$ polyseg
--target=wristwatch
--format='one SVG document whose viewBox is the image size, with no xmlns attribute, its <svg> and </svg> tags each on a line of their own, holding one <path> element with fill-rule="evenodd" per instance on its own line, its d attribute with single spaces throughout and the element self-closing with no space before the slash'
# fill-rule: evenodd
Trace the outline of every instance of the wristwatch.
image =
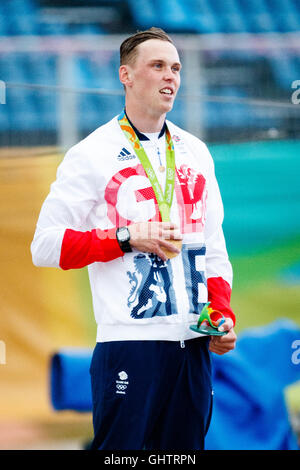
<svg viewBox="0 0 300 470">
<path fill-rule="evenodd" d="M 121 227 L 116 230 L 116 237 L 120 247 L 123 252 L 132 252 L 132 249 L 130 243 L 130 233 L 128 228 L 124 226 L 125 227 Z"/>
</svg>

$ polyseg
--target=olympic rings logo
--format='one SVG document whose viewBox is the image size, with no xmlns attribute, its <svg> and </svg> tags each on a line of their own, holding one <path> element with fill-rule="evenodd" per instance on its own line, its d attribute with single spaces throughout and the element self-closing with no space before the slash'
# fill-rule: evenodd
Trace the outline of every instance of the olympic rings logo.
<svg viewBox="0 0 300 470">
<path fill-rule="evenodd" d="M 116 387 L 118 390 L 125 390 L 127 387 L 127 385 L 119 384 L 117 384 Z"/>
</svg>

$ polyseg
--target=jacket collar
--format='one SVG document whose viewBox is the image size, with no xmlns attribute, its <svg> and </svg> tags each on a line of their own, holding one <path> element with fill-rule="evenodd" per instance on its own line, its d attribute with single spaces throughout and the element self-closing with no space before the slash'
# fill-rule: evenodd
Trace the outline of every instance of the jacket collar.
<svg viewBox="0 0 300 470">
<path fill-rule="evenodd" d="M 139 141 L 143 141 L 150 140 L 147 136 L 140 132 L 133 124 L 130 120 L 126 112 L 126 110 L 124 110 L 126 116 L 129 122 L 136 134 L 139 140 Z M 160 138 L 164 135 L 166 127 L 166 122 L 164 122 L 163 126 L 159 134 L 158 138 Z"/>
</svg>

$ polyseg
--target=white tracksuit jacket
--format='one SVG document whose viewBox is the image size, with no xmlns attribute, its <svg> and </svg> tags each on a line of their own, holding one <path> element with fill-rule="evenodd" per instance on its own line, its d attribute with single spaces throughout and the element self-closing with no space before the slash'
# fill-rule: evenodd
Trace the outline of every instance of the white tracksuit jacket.
<svg viewBox="0 0 300 470">
<path fill-rule="evenodd" d="M 87 264 L 92 292 L 94 313 L 97 324 L 97 341 L 136 340 L 162 340 L 183 341 L 199 336 L 188 327 L 196 322 L 204 303 L 209 299 L 215 307 L 234 319 L 229 303 L 232 280 L 232 270 L 227 253 L 222 229 L 223 215 L 223 205 L 215 176 L 213 160 L 205 144 L 195 137 L 166 120 L 175 147 L 176 179 L 170 219 L 179 226 L 183 237 L 182 251 L 178 256 L 164 263 L 157 255 L 135 251 L 123 254 L 115 239 L 115 228 L 135 222 L 160 220 L 158 209 L 151 185 L 138 159 L 120 127 L 116 116 L 111 121 L 100 127 L 68 151 L 58 169 L 56 181 L 51 185 L 51 190 L 42 207 L 31 247 L 33 262 L 36 266 L 59 267 L 64 269 L 79 268 Z M 158 172 L 158 149 L 165 160 L 165 139 L 163 135 L 160 139 L 141 141 L 163 187 L 166 174 Z"/>
</svg>

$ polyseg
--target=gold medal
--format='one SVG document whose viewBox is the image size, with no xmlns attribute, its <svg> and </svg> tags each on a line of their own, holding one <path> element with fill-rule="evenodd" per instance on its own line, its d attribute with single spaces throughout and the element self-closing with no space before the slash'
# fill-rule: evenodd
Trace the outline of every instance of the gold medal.
<svg viewBox="0 0 300 470">
<path fill-rule="evenodd" d="M 178 254 L 179 253 L 173 252 L 164 247 L 161 247 L 162 251 L 166 254 L 169 259 L 176 257 Z M 182 240 L 166 240 L 176 246 L 177 248 L 181 250 L 182 246 Z"/>
<path fill-rule="evenodd" d="M 162 172 L 164 172 L 165 171 L 165 167 L 162 165 L 159 166 L 159 171 Z"/>
</svg>

